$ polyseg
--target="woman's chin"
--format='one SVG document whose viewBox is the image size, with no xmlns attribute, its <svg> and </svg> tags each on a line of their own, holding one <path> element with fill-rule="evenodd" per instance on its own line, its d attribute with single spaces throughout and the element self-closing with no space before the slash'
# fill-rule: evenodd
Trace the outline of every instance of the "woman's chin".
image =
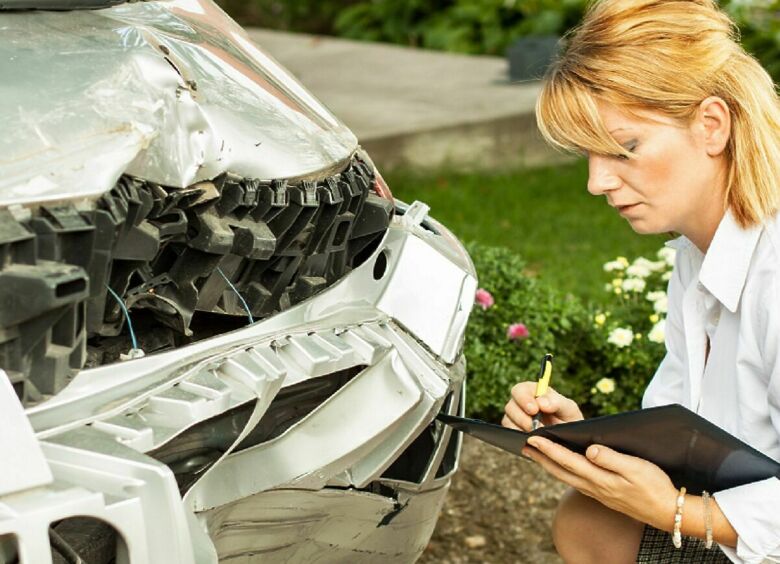
<svg viewBox="0 0 780 564">
<path fill-rule="evenodd" d="M 653 224 L 645 218 L 636 218 L 627 220 L 634 232 L 643 235 L 661 234 L 669 231 L 668 227 Z"/>
</svg>

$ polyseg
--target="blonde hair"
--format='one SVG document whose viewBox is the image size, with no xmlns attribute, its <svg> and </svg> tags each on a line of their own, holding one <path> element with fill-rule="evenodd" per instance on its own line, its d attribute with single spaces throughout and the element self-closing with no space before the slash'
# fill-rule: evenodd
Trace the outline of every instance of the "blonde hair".
<svg viewBox="0 0 780 564">
<path fill-rule="evenodd" d="M 586 150 L 601 154 L 619 154 L 630 158 L 631 154 L 608 133 L 598 113 L 597 101 L 613 104 L 630 113 L 636 109 L 656 111 L 686 124 L 693 118 L 701 102 L 709 96 L 718 96 L 727 103 L 731 116 L 731 135 L 726 151 L 729 168 L 725 198 L 738 223 L 744 227 L 756 224 L 777 211 L 780 203 L 780 103 L 773 81 L 760 64 L 739 46 L 736 26 L 717 6 L 714 0 L 601 0 L 592 5 L 580 26 L 567 34 L 565 51 L 547 72 L 536 109 L 539 128 L 548 142 L 565 150 Z"/>
</svg>

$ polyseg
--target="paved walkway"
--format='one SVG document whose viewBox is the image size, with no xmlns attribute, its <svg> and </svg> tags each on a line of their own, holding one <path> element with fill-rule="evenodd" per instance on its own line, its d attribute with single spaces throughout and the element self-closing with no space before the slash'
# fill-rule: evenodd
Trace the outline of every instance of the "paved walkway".
<svg viewBox="0 0 780 564">
<path fill-rule="evenodd" d="M 539 86 L 538 82 L 508 83 L 506 59 L 496 57 L 460 55 L 382 44 L 255 29 L 248 29 L 252 39 L 287 68 L 353 130 L 379 166 L 386 168 L 402 165 L 429 167 L 448 166 L 466 168 L 539 164 L 557 156 L 544 145 L 536 131 L 533 109 Z"/>
</svg>

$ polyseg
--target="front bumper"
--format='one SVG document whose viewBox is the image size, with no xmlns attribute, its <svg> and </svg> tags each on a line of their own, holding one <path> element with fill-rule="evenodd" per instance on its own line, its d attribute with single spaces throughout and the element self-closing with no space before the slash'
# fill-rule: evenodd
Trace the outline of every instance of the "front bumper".
<svg viewBox="0 0 780 564">
<path fill-rule="evenodd" d="M 430 537 L 459 454 L 460 438 L 432 420 L 439 411 L 462 413 L 465 364 L 461 354 L 464 332 L 477 284 L 472 264 L 460 244 L 440 225 L 425 229 L 424 210 L 415 205 L 395 219 L 374 255 L 329 289 L 286 311 L 245 328 L 158 355 L 82 371 L 70 385 L 51 400 L 27 410 L 7 410 L 10 428 L 33 427 L 26 438 L 0 439 L 0 448 L 26 449 L 23 460 L 14 460 L 15 475 L 0 481 L 0 539 L 15 537 L 21 561 L 47 564 L 52 560 L 46 534 L 51 524 L 79 514 L 108 522 L 118 533 L 117 562 L 309 561 L 316 553 L 318 562 L 371 561 L 411 562 L 418 557 Z M 4 396 L 14 392 L 3 377 Z"/>
</svg>

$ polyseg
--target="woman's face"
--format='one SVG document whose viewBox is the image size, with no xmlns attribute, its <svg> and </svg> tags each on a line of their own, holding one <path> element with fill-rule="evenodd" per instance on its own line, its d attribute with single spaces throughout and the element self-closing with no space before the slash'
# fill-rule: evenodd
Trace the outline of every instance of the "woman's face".
<svg viewBox="0 0 780 564">
<path fill-rule="evenodd" d="M 620 145 L 635 155 L 630 160 L 621 156 L 588 154 L 589 167 L 588 190 L 595 195 L 605 195 L 608 203 L 640 234 L 678 232 L 688 236 L 696 243 L 696 232 L 709 229 L 713 232 L 722 217 L 722 191 L 725 187 L 723 159 L 722 151 L 713 156 L 711 137 L 714 125 L 698 114 L 689 125 L 684 125 L 671 118 L 655 112 L 642 112 L 636 117 L 621 111 L 615 106 L 599 104 L 599 112 L 607 129 Z M 708 224 L 715 221 L 714 227 Z"/>
</svg>

